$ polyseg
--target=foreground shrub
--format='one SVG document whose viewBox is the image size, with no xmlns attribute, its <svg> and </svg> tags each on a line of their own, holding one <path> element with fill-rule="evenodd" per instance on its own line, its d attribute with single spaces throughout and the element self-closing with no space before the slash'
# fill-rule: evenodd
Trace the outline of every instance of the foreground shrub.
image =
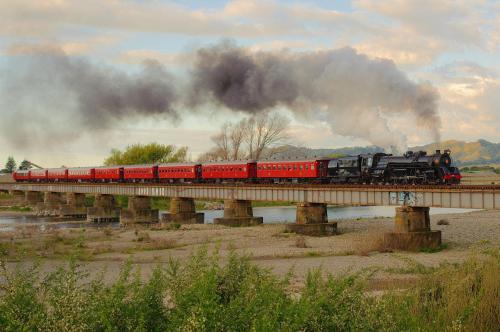
<svg viewBox="0 0 500 332">
<path fill-rule="evenodd" d="M 203 249 L 184 263 L 174 260 L 155 269 L 147 280 L 140 279 L 139 271 L 133 269 L 130 263 L 125 264 L 116 281 L 105 283 L 102 274 L 95 276 L 83 273 L 74 262 L 46 276 L 41 275 L 37 266 L 9 271 L 2 264 L 3 272 L 0 281 L 0 330 L 6 331 L 280 331 L 403 331 L 469 330 L 494 331 L 499 325 L 499 282 L 500 268 L 498 252 L 494 252 L 485 259 L 468 260 L 465 264 L 444 266 L 426 275 L 419 286 L 405 291 L 396 291 L 377 296 L 370 294 L 363 285 L 367 279 L 361 274 L 344 277 L 324 276 L 320 270 L 313 270 L 307 276 L 304 286 L 295 292 L 291 292 L 290 275 L 280 279 L 268 270 L 252 265 L 247 258 L 233 254 L 222 264 L 217 254 L 209 255 Z"/>
</svg>

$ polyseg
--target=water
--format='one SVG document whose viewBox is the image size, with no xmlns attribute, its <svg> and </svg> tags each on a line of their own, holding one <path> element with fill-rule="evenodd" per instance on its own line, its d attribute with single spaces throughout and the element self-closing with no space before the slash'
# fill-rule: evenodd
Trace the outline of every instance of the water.
<svg viewBox="0 0 500 332">
<path fill-rule="evenodd" d="M 101 227 L 110 226 L 114 228 L 119 226 L 119 222 L 109 223 L 87 223 L 85 219 L 63 219 L 63 220 L 51 217 L 23 216 L 0 216 L 0 232 L 13 231 L 15 228 L 25 226 L 33 226 L 38 228 L 43 231 L 50 229 L 67 228 Z"/>
<path fill-rule="evenodd" d="M 42 230 L 50 228 L 72 228 L 108 226 L 115 227 L 119 227 L 119 222 L 112 223 L 90 224 L 85 222 L 85 220 L 66 220 L 62 221 L 52 217 L 14 216 L 4 217 L 0 216 L 0 231 L 10 231 L 19 226 L 32 225 L 36 225 Z M 328 207 L 328 216 L 329 220 L 348 219 L 382 217 L 394 217 L 395 213 L 395 207 L 391 206 L 363 206 L 361 207 L 347 206 L 341 207 Z M 281 223 L 294 222 L 296 210 L 295 206 L 288 206 L 284 207 L 258 207 L 253 209 L 254 216 L 264 218 L 264 223 Z M 461 213 L 476 211 L 472 209 L 441 208 L 430 208 L 430 214 L 438 214 Z M 199 212 L 205 213 L 205 223 L 213 223 L 214 218 L 223 217 L 223 210 L 204 210 Z"/>
<path fill-rule="evenodd" d="M 395 206 L 343 206 L 341 207 L 327 207 L 328 219 L 332 220 L 345 219 L 369 218 L 378 217 L 395 217 Z M 294 222 L 296 215 L 296 208 L 293 206 L 287 206 L 285 207 L 257 207 L 253 209 L 254 216 L 264 218 L 264 223 L 279 223 Z M 443 208 L 430 208 L 430 215 L 437 214 L 460 213 L 475 211 L 477 210 L 472 209 Z M 223 210 L 208 210 L 206 211 L 199 211 L 205 213 L 205 223 L 213 223 L 213 219 L 216 218 L 223 217 Z"/>
</svg>

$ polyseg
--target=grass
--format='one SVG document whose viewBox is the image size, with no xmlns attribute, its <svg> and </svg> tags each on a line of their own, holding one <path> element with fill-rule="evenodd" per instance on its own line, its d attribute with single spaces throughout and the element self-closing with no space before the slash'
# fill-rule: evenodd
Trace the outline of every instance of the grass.
<svg viewBox="0 0 500 332">
<path fill-rule="evenodd" d="M 435 268 L 426 266 L 411 258 L 406 256 L 394 255 L 395 258 L 399 258 L 405 265 L 401 267 L 391 268 L 386 268 L 383 270 L 390 273 L 401 274 L 417 274 L 424 275 L 429 274 L 435 271 Z"/>
<path fill-rule="evenodd" d="M 0 211 L 4 211 L 21 212 L 30 212 L 33 210 L 29 207 L 13 206 L 7 206 L 9 207 L 2 206 L 4 207 L 0 207 Z"/>
<path fill-rule="evenodd" d="M 10 199 L 14 198 L 13 195 L 7 194 L 9 193 L 1 192 L 0 193 L 0 199 Z"/>
<path fill-rule="evenodd" d="M 452 331 L 496 331 L 499 325 L 500 260 L 499 249 L 493 250 L 483 258 L 470 258 L 462 264 L 445 265 L 422 276 L 411 288 L 387 291 L 377 296 L 372 296 L 365 286 L 369 275 L 360 274 L 336 277 L 324 274 L 320 269 L 310 270 L 302 287 L 291 287 L 292 274 L 279 278 L 268 270 L 252 265 L 248 258 L 233 253 L 223 264 L 217 254 L 209 255 L 204 248 L 187 260 L 173 260 L 158 266 L 148 278 L 141 279 L 139 270 L 133 269 L 130 262 L 124 265 L 117 279 L 105 283 L 103 273 L 88 274 L 71 260 L 57 271 L 44 275 L 38 265 L 7 269 L 5 263 L 0 263 L 0 325 L 4 331 L 133 331 Z"/>
<path fill-rule="evenodd" d="M 424 248 L 420 249 L 420 252 L 427 253 L 434 253 L 442 251 L 448 249 L 449 245 L 446 243 L 442 243 L 444 244 L 440 244 L 437 248 Z"/>
</svg>

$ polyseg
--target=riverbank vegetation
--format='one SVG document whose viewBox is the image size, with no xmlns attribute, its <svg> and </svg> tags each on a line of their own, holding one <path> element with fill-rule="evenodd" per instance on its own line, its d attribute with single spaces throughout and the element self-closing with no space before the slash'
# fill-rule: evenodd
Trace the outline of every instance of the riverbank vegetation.
<svg viewBox="0 0 500 332">
<path fill-rule="evenodd" d="M 105 281 L 103 273 L 86 273 L 72 260 L 66 266 L 46 275 L 41 274 L 41 267 L 36 264 L 29 268 L 25 265 L 9 270 L 3 262 L 0 280 L 0 325 L 4 331 L 30 330 L 49 331 L 75 330 L 82 331 L 172 330 L 203 331 L 221 330 L 232 331 L 299 331 L 361 330 L 366 331 L 426 331 L 461 330 L 494 331 L 499 325 L 500 310 L 499 295 L 500 255 L 498 249 L 485 252 L 460 264 L 448 264 L 426 270 L 416 285 L 408 289 L 389 290 L 379 294 L 372 293 L 365 286 L 370 276 L 370 271 L 339 277 L 327 276 L 317 269 L 310 271 L 302 287 L 293 287 L 291 274 L 279 278 L 268 270 L 253 265 L 247 257 L 231 254 L 223 264 L 217 254 L 209 254 L 203 248 L 186 261 L 172 260 L 157 267 L 146 280 L 129 263 L 125 264 L 118 278 L 113 281 Z"/>
</svg>

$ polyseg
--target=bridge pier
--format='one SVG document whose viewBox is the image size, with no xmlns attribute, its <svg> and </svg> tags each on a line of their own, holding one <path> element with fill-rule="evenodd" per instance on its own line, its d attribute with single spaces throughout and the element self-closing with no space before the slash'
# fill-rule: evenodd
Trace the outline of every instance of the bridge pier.
<svg viewBox="0 0 500 332">
<path fill-rule="evenodd" d="M 34 191 L 27 191 L 23 194 L 25 194 L 25 198 L 24 200 L 25 204 L 31 207 L 36 207 L 39 203 L 43 202 L 43 198 L 40 192 Z"/>
<path fill-rule="evenodd" d="M 161 219 L 161 223 L 168 223 L 191 224 L 204 224 L 204 213 L 197 213 L 195 209 L 195 203 L 193 198 L 176 197 L 171 199 L 170 204 L 170 213 L 162 214 Z"/>
<path fill-rule="evenodd" d="M 43 202 L 37 203 L 35 211 L 37 215 L 48 216 L 59 216 L 59 211 L 61 206 L 64 202 L 62 199 L 62 194 L 59 192 L 44 192 L 44 197 Z"/>
<path fill-rule="evenodd" d="M 263 223 L 263 217 L 254 217 L 252 208 L 251 201 L 247 200 L 224 200 L 224 217 L 214 219 L 214 224 L 217 224 L 229 226 L 249 226 L 258 225 Z"/>
<path fill-rule="evenodd" d="M 74 217 L 85 218 L 87 215 L 87 210 L 85 206 L 85 194 L 77 193 L 66 193 L 66 204 L 61 205 L 60 212 L 60 216 L 65 217 Z"/>
<path fill-rule="evenodd" d="M 122 209 L 120 213 L 120 223 L 123 225 L 135 224 L 144 223 L 158 223 L 159 220 L 158 215 L 158 209 L 151 209 L 151 198 L 144 196 L 133 196 L 128 198 L 128 209 Z"/>
<path fill-rule="evenodd" d="M 9 193 L 13 198 L 14 203 L 17 204 L 21 205 L 24 204 L 25 200 L 25 194 L 23 191 L 17 190 L 9 190 Z"/>
<path fill-rule="evenodd" d="M 441 231 L 431 231 L 430 224 L 429 207 L 418 207 L 402 206 L 404 207 L 396 207 L 395 226 L 394 232 L 386 233 L 384 236 L 384 243 L 386 248 L 391 249 L 408 250 L 413 251 L 425 248 L 438 248 L 441 244 Z"/>
<path fill-rule="evenodd" d="M 96 194 L 95 198 L 94 205 L 95 206 L 87 208 L 87 221 L 92 222 L 112 222 L 119 221 L 119 213 L 120 209 L 116 207 L 116 203 L 113 195 Z"/>
<path fill-rule="evenodd" d="M 334 235 L 337 231 L 337 222 L 328 222 L 327 211 L 327 205 L 323 203 L 311 203 L 305 202 L 297 204 L 296 217 L 296 223 L 286 225 L 286 229 L 289 231 L 301 234 L 314 236 L 329 235 Z"/>
</svg>

